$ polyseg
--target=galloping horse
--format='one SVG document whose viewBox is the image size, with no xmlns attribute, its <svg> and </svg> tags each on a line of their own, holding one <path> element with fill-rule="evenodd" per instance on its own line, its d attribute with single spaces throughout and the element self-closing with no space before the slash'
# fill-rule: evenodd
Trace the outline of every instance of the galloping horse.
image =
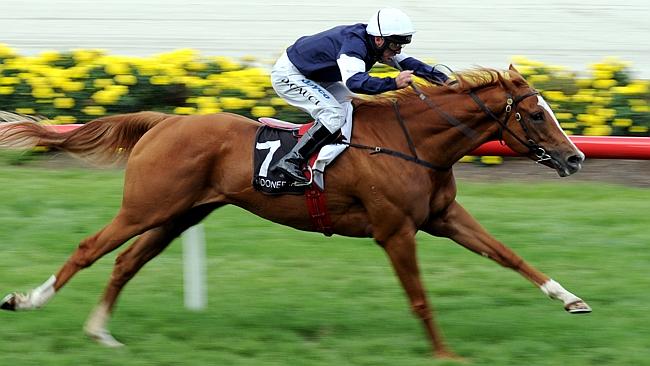
<svg viewBox="0 0 650 366">
<path fill-rule="evenodd" d="M 550 107 L 511 65 L 508 70 L 476 69 L 460 73 L 454 86 L 426 85 L 364 100 L 355 100 L 352 146 L 327 171 L 327 204 L 334 233 L 354 237 L 372 237 L 386 253 L 409 299 L 413 312 L 422 321 L 436 357 L 454 357 L 436 327 L 418 268 L 415 235 L 420 230 L 436 236 L 446 237 L 469 249 L 521 274 L 550 297 L 561 301 L 569 313 L 586 313 L 592 311 L 586 303 L 525 261 L 510 249 L 494 238 L 455 200 L 456 188 L 452 165 L 486 141 L 500 139 L 514 150 L 556 170 L 561 177 L 580 170 L 584 156 L 562 131 Z M 95 234 L 83 240 L 57 274 L 29 292 L 9 294 L 0 304 L 4 310 L 26 310 L 41 307 L 77 273 L 135 236 L 140 237 L 117 258 L 111 278 L 99 304 L 91 314 L 85 326 L 86 333 L 101 343 L 110 346 L 120 346 L 107 329 L 107 324 L 119 293 L 144 264 L 163 251 L 174 238 L 218 208 L 228 204 L 234 204 L 266 219 L 301 230 L 314 231 L 303 197 L 294 195 L 272 196 L 262 194 L 251 187 L 254 137 L 260 123 L 238 115 L 226 113 L 209 115 L 181 116 L 150 112 L 101 117 L 69 132 L 55 133 L 32 121 L 9 123 L 0 128 L 0 146 L 48 146 L 100 162 L 127 161 L 122 207 L 110 223 Z M 392 154 L 369 154 L 366 148 L 376 146 L 373 150 Z"/>
</svg>

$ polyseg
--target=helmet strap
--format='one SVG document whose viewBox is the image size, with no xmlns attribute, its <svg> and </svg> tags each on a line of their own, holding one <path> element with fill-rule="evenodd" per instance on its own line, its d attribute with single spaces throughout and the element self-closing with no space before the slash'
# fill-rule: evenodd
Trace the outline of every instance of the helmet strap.
<svg viewBox="0 0 650 366">
<path fill-rule="evenodd" d="M 375 58 L 377 61 L 381 61 L 384 52 L 388 46 L 388 44 L 384 37 L 381 38 L 385 41 L 382 45 L 383 46 L 378 46 L 375 40 L 377 36 L 369 35 L 370 41 Z"/>
<path fill-rule="evenodd" d="M 381 28 L 381 25 L 379 20 L 381 11 L 381 10 L 382 9 L 378 10 L 377 17 L 377 22 L 379 33 L 382 38 L 384 38 Z"/>
<path fill-rule="evenodd" d="M 376 46 L 378 51 L 379 51 L 379 58 L 381 58 L 381 54 L 382 56 L 384 50 L 388 47 L 388 42 L 384 36 L 381 29 L 380 18 L 381 9 L 379 9 L 377 15 L 377 24 L 380 36 L 381 37 L 383 41 L 383 45 L 381 47 L 377 46 L 373 39 L 373 45 L 375 45 Z"/>
</svg>

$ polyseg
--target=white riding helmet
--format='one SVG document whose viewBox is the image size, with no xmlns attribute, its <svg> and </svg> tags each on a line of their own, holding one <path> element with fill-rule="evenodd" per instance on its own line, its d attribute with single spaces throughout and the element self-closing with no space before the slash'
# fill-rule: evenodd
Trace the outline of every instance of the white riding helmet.
<svg viewBox="0 0 650 366">
<path fill-rule="evenodd" d="M 367 33 L 371 35 L 384 37 L 391 36 L 405 36 L 404 39 L 409 39 L 406 43 L 410 42 L 411 35 L 416 32 L 410 19 L 403 11 L 393 8 L 384 8 L 376 12 L 370 19 L 366 28 Z"/>
</svg>

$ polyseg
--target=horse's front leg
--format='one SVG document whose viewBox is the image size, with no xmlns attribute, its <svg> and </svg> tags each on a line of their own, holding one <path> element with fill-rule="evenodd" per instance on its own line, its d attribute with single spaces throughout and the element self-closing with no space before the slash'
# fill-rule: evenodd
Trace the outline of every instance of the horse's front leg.
<svg viewBox="0 0 650 366">
<path fill-rule="evenodd" d="M 468 249 L 491 259 L 501 265 L 516 271 L 539 287 L 550 298 L 561 300 L 564 304 L 564 308 L 570 313 L 588 313 L 592 311 L 589 305 L 580 298 L 565 289 L 561 285 L 530 265 L 513 251 L 490 235 L 458 202 L 454 201 L 441 215 L 431 218 L 421 229 L 430 234 L 449 238 Z"/>
<path fill-rule="evenodd" d="M 415 228 L 411 225 L 405 225 L 405 227 L 395 232 L 384 238 L 375 236 L 375 238 L 379 245 L 383 247 L 388 256 L 395 271 L 409 299 L 413 312 L 422 321 L 433 348 L 435 357 L 448 358 L 457 358 L 457 356 L 446 347 L 441 333 L 434 321 L 432 309 L 427 300 L 419 271 L 416 255 Z"/>
</svg>

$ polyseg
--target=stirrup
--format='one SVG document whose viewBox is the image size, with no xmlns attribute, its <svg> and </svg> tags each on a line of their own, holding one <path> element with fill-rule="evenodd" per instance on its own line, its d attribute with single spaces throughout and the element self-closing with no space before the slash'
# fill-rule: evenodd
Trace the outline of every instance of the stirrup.
<svg viewBox="0 0 650 366">
<path fill-rule="evenodd" d="M 295 181 L 291 183 L 291 186 L 300 187 L 304 186 L 308 186 L 312 184 L 313 183 L 313 179 L 314 177 L 312 167 L 308 164 L 306 164 L 308 172 L 310 173 L 310 180 L 309 178 L 308 182 L 302 183 Z"/>
</svg>

